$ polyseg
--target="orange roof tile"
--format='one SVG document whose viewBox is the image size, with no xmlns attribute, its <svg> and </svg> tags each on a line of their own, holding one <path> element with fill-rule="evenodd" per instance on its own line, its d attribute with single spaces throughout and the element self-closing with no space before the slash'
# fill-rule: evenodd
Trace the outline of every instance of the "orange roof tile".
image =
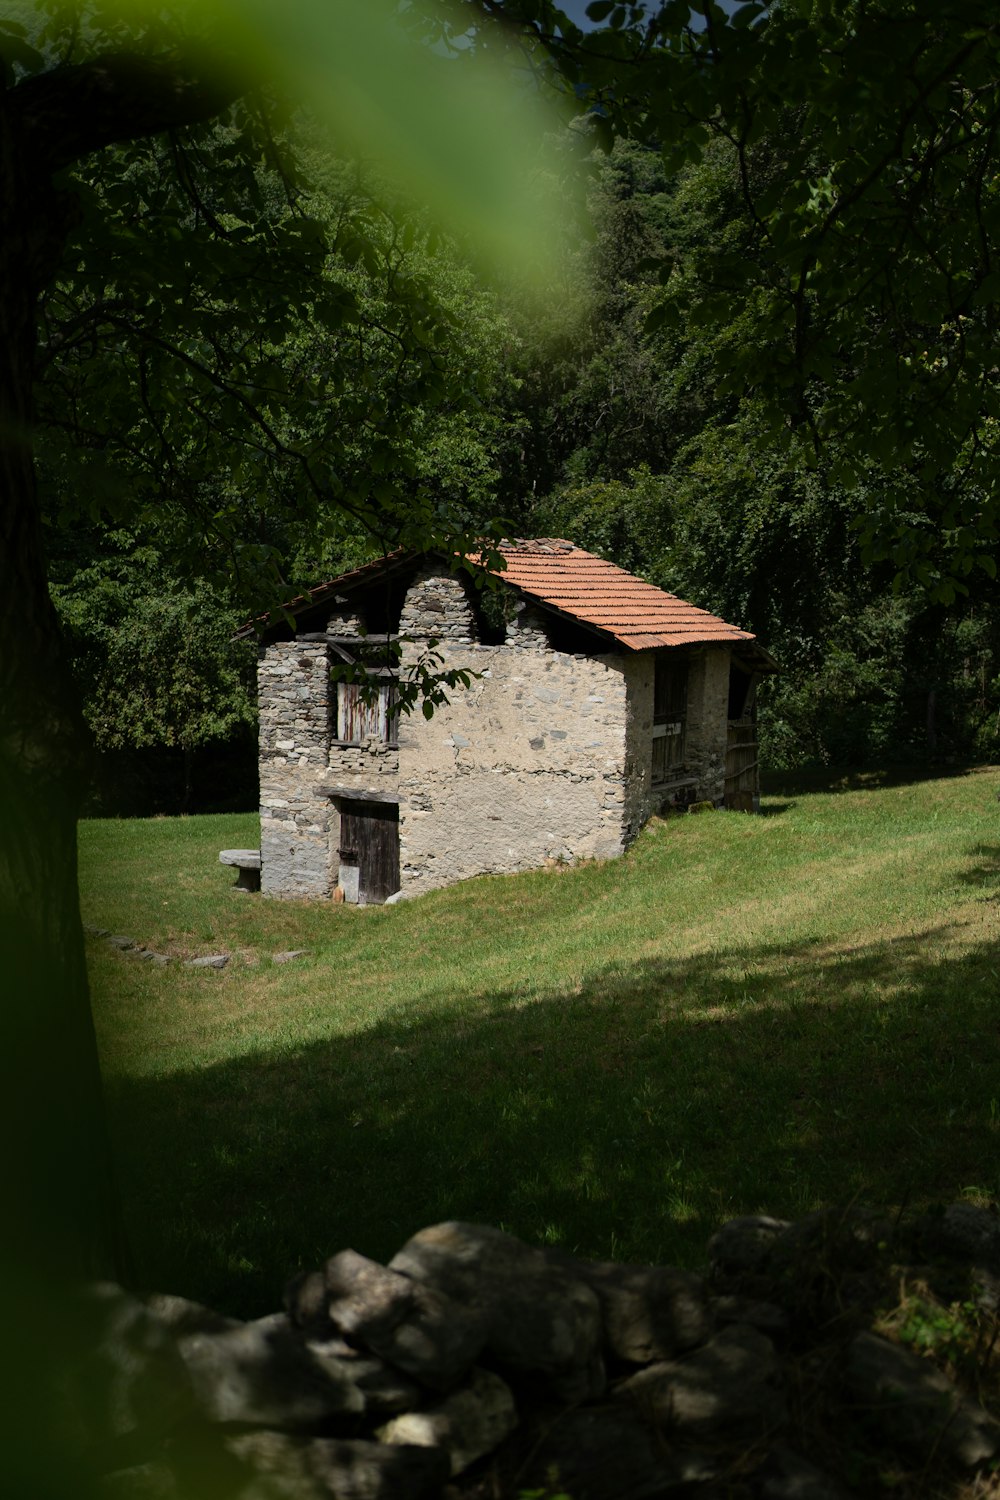
<svg viewBox="0 0 1000 1500">
<path fill-rule="evenodd" d="M 499 576 L 529 597 L 613 636 L 618 642 L 634 650 L 705 643 L 750 643 L 756 637 L 564 540 L 547 538 L 501 542 L 497 547 L 507 566 Z"/>
<path fill-rule="evenodd" d="M 627 648 L 638 651 L 653 648 L 718 643 L 750 646 L 756 637 L 560 538 L 502 540 L 494 549 L 502 554 L 507 567 L 495 574 L 529 598 L 608 635 Z M 320 585 L 283 606 L 288 613 L 299 616 L 331 599 L 337 594 L 415 561 L 417 555 L 399 549 Z M 762 648 L 753 644 L 753 655 L 773 668 L 775 664 Z M 239 631 L 239 637 L 254 633 L 253 622 Z M 267 628 L 266 616 L 255 622 L 258 630 Z"/>
</svg>

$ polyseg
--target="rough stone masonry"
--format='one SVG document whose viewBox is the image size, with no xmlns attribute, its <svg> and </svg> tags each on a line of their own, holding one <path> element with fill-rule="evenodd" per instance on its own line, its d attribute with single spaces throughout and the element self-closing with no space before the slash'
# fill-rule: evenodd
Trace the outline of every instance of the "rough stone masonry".
<svg viewBox="0 0 1000 1500">
<path fill-rule="evenodd" d="M 1000 1222 L 994 1212 L 961 1203 L 906 1224 L 857 1207 L 815 1213 L 796 1223 L 757 1216 L 730 1221 L 710 1241 L 707 1273 L 590 1261 L 530 1246 L 496 1229 L 450 1221 L 415 1234 L 385 1266 L 348 1248 L 288 1284 L 284 1310 L 244 1323 L 173 1295 L 136 1299 L 114 1285 L 91 1288 L 84 1302 L 90 1332 L 61 1373 L 53 1434 L 107 1500 L 186 1500 L 198 1493 L 222 1500 L 554 1500 L 937 1500 L 991 1496 L 1000 1454 L 997 1293 L 1000 1282 Z"/>
</svg>

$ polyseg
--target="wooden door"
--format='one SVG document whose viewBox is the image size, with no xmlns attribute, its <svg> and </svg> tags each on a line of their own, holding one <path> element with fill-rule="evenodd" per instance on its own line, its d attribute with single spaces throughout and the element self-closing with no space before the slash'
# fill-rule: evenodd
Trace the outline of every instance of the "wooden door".
<svg viewBox="0 0 1000 1500">
<path fill-rule="evenodd" d="M 752 812 L 759 805 L 760 789 L 759 756 L 756 724 L 750 716 L 732 721 L 728 723 L 724 804 L 728 809 Z"/>
<path fill-rule="evenodd" d="M 397 804 L 345 801 L 341 808 L 340 863 L 358 866 L 358 901 L 362 904 L 380 904 L 400 888 L 398 809 Z"/>
</svg>

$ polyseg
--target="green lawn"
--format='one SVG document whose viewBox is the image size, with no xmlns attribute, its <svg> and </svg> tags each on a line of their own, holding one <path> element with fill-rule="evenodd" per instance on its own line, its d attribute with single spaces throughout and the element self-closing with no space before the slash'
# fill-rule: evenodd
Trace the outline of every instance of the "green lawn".
<svg viewBox="0 0 1000 1500">
<path fill-rule="evenodd" d="M 256 820 L 248 816 L 89 822 L 80 829 L 84 920 L 181 957 L 224 951 L 233 955 L 225 971 L 154 967 L 92 938 L 88 944 L 98 1029 L 130 1234 L 144 1282 L 247 1314 L 275 1307 L 287 1275 L 347 1245 L 384 1259 L 417 1227 L 449 1216 L 497 1223 L 533 1242 L 557 1242 L 587 1255 L 697 1264 L 710 1231 L 728 1215 L 760 1210 L 788 1216 L 851 1197 L 886 1205 L 1000 1195 L 1000 769 L 903 784 L 866 784 L 766 798 L 764 817 L 714 813 L 654 823 L 622 861 L 511 878 L 482 878 L 395 908 L 357 910 L 325 903 L 283 903 L 234 892 L 218 849 L 257 843 Z M 272 953 L 308 947 L 310 957 L 279 968 Z"/>
</svg>

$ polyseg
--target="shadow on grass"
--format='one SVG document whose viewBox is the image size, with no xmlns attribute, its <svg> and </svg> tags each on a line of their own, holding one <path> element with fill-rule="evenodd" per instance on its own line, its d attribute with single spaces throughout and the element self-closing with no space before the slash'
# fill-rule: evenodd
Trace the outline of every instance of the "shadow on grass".
<svg viewBox="0 0 1000 1500">
<path fill-rule="evenodd" d="M 979 862 L 965 868 L 956 875 L 960 883 L 980 887 L 991 885 L 1000 885 L 1000 845 L 980 843 L 969 847 L 966 853 Z M 994 895 L 983 898 L 987 900 L 997 899 Z"/>
<path fill-rule="evenodd" d="M 836 951 L 820 943 L 757 951 L 750 965 L 744 950 L 595 971 L 573 992 L 526 997 L 514 991 L 472 997 L 456 1012 L 431 1014 L 283 1054 L 251 1057 L 167 1078 L 111 1081 L 108 1093 L 130 1231 L 144 1283 L 249 1315 L 276 1307 L 286 1277 L 346 1246 L 387 1259 L 417 1227 L 448 1217 L 498 1223 L 533 1242 L 557 1242 L 582 1254 L 697 1265 L 713 1227 L 734 1213 L 764 1210 L 787 1217 L 849 1198 L 889 1205 L 998 1194 L 1000 1042 L 996 1016 L 998 944 L 981 945 L 952 958 L 955 928 L 889 944 Z"/>
<path fill-rule="evenodd" d="M 762 792 L 767 797 L 796 797 L 813 793 L 834 793 L 908 786 L 939 780 L 952 780 L 971 775 L 984 768 L 979 764 L 962 765 L 919 763 L 910 765 L 894 765 L 868 768 L 846 767 L 816 767 L 799 771 L 763 771 L 762 776 Z"/>
</svg>

